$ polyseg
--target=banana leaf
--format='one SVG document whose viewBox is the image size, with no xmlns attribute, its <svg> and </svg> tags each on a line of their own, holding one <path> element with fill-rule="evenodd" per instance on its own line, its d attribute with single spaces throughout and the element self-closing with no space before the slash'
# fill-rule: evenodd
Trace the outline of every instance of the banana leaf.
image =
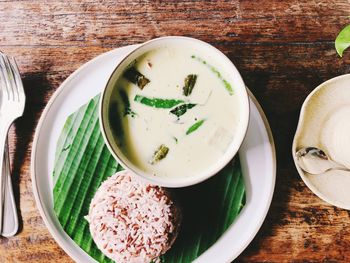
<svg viewBox="0 0 350 263">
<path fill-rule="evenodd" d="M 104 142 L 99 126 L 98 111 L 99 95 L 69 116 L 63 128 L 57 143 L 53 177 L 54 187 L 53 192 L 54 208 L 61 225 L 69 236 L 88 254 L 97 261 L 103 263 L 112 261 L 103 255 L 94 243 L 90 234 L 88 222 L 83 217 L 88 214 L 90 202 L 101 183 L 116 172 L 122 170 L 121 166 L 115 161 Z M 219 174 L 200 184 L 185 188 L 174 189 L 176 198 L 182 210 L 183 222 L 177 239 L 173 246 L 166 254 L 161 257 L 161 261 L 165 263 L 171 262 L 182 263 L 191 262 L 208 249 L 227 229 L 235 220 L 245 203 L 245 186 L 238 157 L 235 157 Z"/>
</svg>

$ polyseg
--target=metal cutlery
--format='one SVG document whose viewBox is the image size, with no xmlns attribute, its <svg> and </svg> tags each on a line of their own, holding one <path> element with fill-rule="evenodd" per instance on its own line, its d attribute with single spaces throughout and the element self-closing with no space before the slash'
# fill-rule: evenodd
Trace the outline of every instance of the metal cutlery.
<svg viewBox="0 0 350 263">
<path fill-rule="evenodd" d="M 12 186 L 9 155 L 7 141 L 6 143 L 4 157 L 3 170 L 5 182 L 4 205 L 4 217 L 2 231 L 0 235 L 6 237 L 14 236 L 17 232 L 19 227 L 17 209 L 14 195 Z"/>
<path fill-rule="evenodd" d="M 350 169 L 341 164 L 338 163 L 329 158 L 324 151 L 315 147 L 308 147 L 300 149 L 296 153 L 296 159 L 298 164 L 301 169 L 311 174 L 321 174 L 331 170 L 337 170 L 350 171 Z"/>
<path fill-rule="evenodd" d="M 4 206 L 5 194 L 6 178 L 3 167 L 4 154 L 6 145 L 7 135 L 10 127 L 14 121 L 23 114 L 25 103 L 25 96 L 22 82 L 20 77 L 18 68 L 14 58 L 6 56 L 4 53 L 0 52 L 0 92 L 1 96 L 0 117 L 0 172 L 1 170 L 0 179 L 0 233 L 3 233 L 4 213 L 5 204 Z"/>
</svg>

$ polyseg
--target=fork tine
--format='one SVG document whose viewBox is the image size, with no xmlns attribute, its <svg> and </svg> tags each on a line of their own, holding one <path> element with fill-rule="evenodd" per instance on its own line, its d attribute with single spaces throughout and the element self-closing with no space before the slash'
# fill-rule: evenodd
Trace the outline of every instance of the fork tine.
<svg viewBox="0 0 350 263">
<path fill-rule="evenodd" d="M 12 100 L 15 101 L 15 100 L 19 101 L 19 95 L 17 90 L 15 81 L 15 77 L 12 70 L 9 59 L 4 53 L 3 55 L 8 78 L 7 76 L 6 80 L 8 81 L 8 84 L 12 94 Z"/>
<path fill-rule="evenodd" d="M 4 59 L 4 55 L 1 51 L 0 54 L 0 75 L 1 83 L 0 88 L 5 96 L 6 96 L 9 101 L 10 99 L 9 89 L 8 87 L 6 79 L 8 79 L 5 77 L 6 71 L 5 73 L 6 68 Z"/>
<path fill-rule="evenodd" d="M 15 79 L 17 90 L 19 97 L 20 100 L 24 99 L 25 95 L 24 89 L 23 87 L 23 83 L 20 74 L 18 66 L 16 61 L 14 57 L 10 57 L 9 62 L 10 60 L 10 65 L 14 74 L 15 78 Z"/>
</svg>

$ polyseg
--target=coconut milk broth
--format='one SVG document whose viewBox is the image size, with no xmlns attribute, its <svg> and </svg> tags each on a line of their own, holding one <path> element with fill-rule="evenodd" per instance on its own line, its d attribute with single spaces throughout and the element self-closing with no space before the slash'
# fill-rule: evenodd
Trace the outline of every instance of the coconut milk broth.
<svg viewBox="0 0 350 263">
<path fill-rule="evenodd" d="M 116 139 L 126 158 L 140 170 L 153 175 L 170 177 L 189 176 L 202 172 L 216 162 L 222 157 L 232 140 L 239 122 L 239 102 L 237 97 L 234 93 L 234 85 L 226 72 L 222 72 L 220 68 L 211 68 L 210 65 L 215 65 L 206 54 L 201 54 L 197 51 L 179 47 L 164 47 L 149 52 L 136 60 L 133 66 L 150 81 L 142 90 L 136 85 L 122 77 L 118 80 L 116 92 L 120 89 L 126 90 L 130 105 L 130 110 L 134 113 L 123 116 L 123 103 L 118 95 L 118 110 L 122 119 L 122 128 L 124 136 Z M 170 109 L 154 108 L 133 100 L 137 94 L 150 98 L 176 99 L 197 105 L 178 118 L 170 113 Z M 191 94 L 187 96 L 183 95 L 184 79 L 190 74 L 197 74 L 197 79 Z M 152 157 L 160 145 L 165 145 L 169 150 L 165 158 L 156 163 L 151 164 Z M 192 125 L 203 119 L 202 125 L 190 134 L 185 134 Z M 224 84 L 223 79 L 227 80 L 233 88 L 233 94 L 229 93 Z M 194 59 L 193 55 L 202 59 L 201 61 Z M 215 70 L 221 74 L 222 78 L 219 77 Z"/>
</svg>

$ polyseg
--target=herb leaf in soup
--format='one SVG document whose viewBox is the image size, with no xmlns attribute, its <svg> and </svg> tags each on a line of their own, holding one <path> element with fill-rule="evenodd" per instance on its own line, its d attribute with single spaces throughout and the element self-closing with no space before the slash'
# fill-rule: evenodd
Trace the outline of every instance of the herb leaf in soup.
<svg viewBox="0 0 350 263">
<path fill-rule="evenodd" d="M 197 76 L 198 75 L 192 74 L 188 75 L 185 79 L 185 81 L 183 89 L 183 93 L 185 96 L 189 96 L 191 94 L 195 84 L 196 84 Z"/>
<path fill-rule="evenodd" d="M 213 66 L 209 64 L 203 59 L 197 56 L 193 55 L 192 54 L 191 58 L 196 60 L 201 63 L 207 66 L 219 79 L 223 82 L 224 86 L 231 96 L 232 95 L 234 94 L 233 89 L 230 83 L 225 79 L 223 77 L 219 71 Z"/>
<path fill-rule="evenodd" d="M 205 119 L 201 119 L 203 120 L 200 120 L 196 122 L 191 126 L 190 126 L 186 132 L 186 135 L 188 135 L 195 131 L 204 123 Z"/>
<path fill-rule="evenodd" d="M 197 105 L 195 104 L 190 103 L 186 104 L 182 104 L 176 107 L 169 112 L 177 116 L 178 117 L 179 117 L 186 113 L 188 109 L 190 109 Z"/>
<path fill-rule="evenodd" d="M 131 82 L 135 84 L 142 90 L 150 81 L 149 79 L 148 79 L 134 67 L 131 67 L 124 72 L 124 77 Z"/>
<path fill-rule="evenodd" d="M 184 102 L 183 100 L 171 99 L 152 98 L 149 98 L 141 95 L 137 95 L 134 97 L 134 101 L 137 102 L 141 103 L 148 106 L 156 108 L 172 108 L 181 103 L 185 103 Z"/>
<path fill-rule="evenodd" d="M 178 141 L 177 137 L 173 136 L 173 138 L 176 144 L 178 143 Z"/>
<path fill-rule="evenodd" d="M 124 104 L 124 116 L 128 115 L 132 115 L 130 116 L 133 117 L 138 114 L 136 113 L 135 112 L 131 110 L 130 105 L 130 103 L 127 95 L 125 90 L 120 88 L 119 90 L 119 94 L 123 104 Z"/>
<path fill-rule="evenodd" d="M 158 162 L 166 157 L 169 151 L 169 148 L 163 144 L 159 146 L 159 147 L 154 153 L 152 160 L 150 162 L 152 165 Z"/>
<path fill-rule="evenodd" d="M 121 140 L 119 141 L 122 141 L 124 136 L 124 132 L 122 124 L 122 119 L 120 115 L 120 111 L 118 111 L 118 104 L 114 102 L 112 103 L 111 104 L 109 110 L 109 114 L 108 116 L 112 131 L 116 138 L 120 138 Z"/>
<path fill-rule="evenodd" d="M 346 49 L 350 47 L 350 25 L 348 25 L 340 31 L 335 41 L 335 47 L 337 52 L 340 57 L 342 57 L 343 53 Z"/>
</svg>

